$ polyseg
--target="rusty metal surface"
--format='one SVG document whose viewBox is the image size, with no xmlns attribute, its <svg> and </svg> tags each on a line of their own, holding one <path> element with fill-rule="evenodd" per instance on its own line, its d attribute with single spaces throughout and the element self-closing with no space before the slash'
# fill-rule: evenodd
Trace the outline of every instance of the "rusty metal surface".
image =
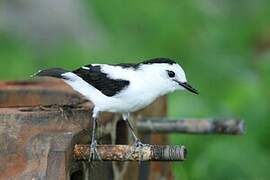
<svg viewBox="0 0 270 180">
<path fill-rule="evenodd" d="M 85 103 L 85 100 L 68 88 L 65 84 L 60 81 L 46 81 L 23 82 L 1 83 L 0 90 L 0 102 L 1 106 L 7 105 L 7 108 L 0 108 L 0 161 L 5 163 L 0 163 L 0 179 L 5 179 L 8 177 L 11 179 L 30 179 L 34 178 L 43 179 L 69 179 L 69 166 L 73 160 L 72 153 L 73 144 L 78 143 L 85 143 L 89 142 L 89 138 L 88 131 L 90 127 L 89 123 L 90 117 L 90 111 L 92 107 L 92 103 Z M 102 116 L 102 120 L 98 123 L 104 124 L 109 123 L 113 115 L 108 113 Z M 54 104 L 58 104 L 58 99 L 61 106 Z M 9 90 L 13 91 L 10 94 Z M 15 96 L 17 90 L 18 94 Z"/>
<path fill-rule="evenodd" d="M 40 79 L 37 79 L 29 81 L 6 81 L 0 82 L 0 108 L 15 107 L 37 106 L 41 105 L 45 106 L 54 104 L 63 105 L 75 105 L 85 101 L 82 96 L 81 96 L 70 88 L 64 83 L 60 80 L 52 78 L 44 78 Z"/>
<path fill-rule="evenodd" d="M 97 145 L 97 151 L 102 161 L 182 161 L 186 160 L 187 151 L 185 146 L 177 145 L 172 146 L 166 145 L 166 146 L 143 144 L 139 146 L 127 145 Z M 90 144 L 76 144 L 73 151 L 75 160 L 84 160 L 88 161 L 90 153 Z M 95 160 L 100 161 L 99 158 Z"/>
<path fill-rule="evenodd" d="M 218 134 L 235 135 L 239 135 L 244 134 L 245 126 L 245 124 L 243 120 L 234 119 L 230 118 L 226 119 L 193 119 L 195 118 L 177 120 L 173 119 L 163 118 L 147 118 L 137 122 L 137 129 L 142 132 L 145 133 L 180 133 L 185 134 L 183 133 L 194 134 Z"/>
<path fill-rule="evenodd" d="M 115 168 L 111 162 L 84 163 L 76 161 L 72 156 L 74 144 L 86 144 L 90 142 L 89 133 L 92 123 L 89 124 L 90 116 L 90 111 L 93 106 L 61 81 L 52 79 L 40 79 L 32 81 L 16 81 L 0 82 L 0 162 L 0 179 L 84 179 L 100 179 L 119 178 L 140 179 L 139 170 L 144 174 L 148 174 L 145 179 L 152 179 L 157 176 L 170 179 L 171 170 L 167 163 L 163 164 L 159 163 L 151 164 L 150 168 L 138 168 L 138 163 L 129 163 L 128 166 L 120 165 L 124 173 L 119 173 Z M 115 121 L 119 116 L 108 113 L 102 113 L 98 121 L 98 133 L 99 143 L 104 143 L 111 144 L 115 131 Z M 166 113 L 166 99 L 164 96 L 143 111 L 138 112 L 135 116 L 164 116 Z M 148 142 L 161 144 L 166 142 L 166 137 L 162 135 L 158 136 L 154 135 Z M 115 135 L 118 142 L 124 142 L 120 139 L 126 139 L 126 134 L 119 134 Z M 119 132 L 127 132 L 124 127 L 120 126 Z"/>
</svg>

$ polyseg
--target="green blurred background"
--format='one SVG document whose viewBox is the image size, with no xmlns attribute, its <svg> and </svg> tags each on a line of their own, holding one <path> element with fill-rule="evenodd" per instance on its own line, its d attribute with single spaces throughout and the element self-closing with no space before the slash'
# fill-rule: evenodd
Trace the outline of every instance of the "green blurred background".
<svg viewBox="0 0 270 180">
<path fill-rule="evenodd" d="M 224 136 L 172 135 L 170 139 L 172 144 L 185 144 L 189 150 L 189 159 L 183 163 L 174 163 L 174 174 L 177 179 L 266 179 L 270 179 L 270 100 L 270 0 L 207 0 L 203 1 L 197 0 L 165 0 L 146 1 L 118 0 L 108 1 L 102 0 L 82 1 L 64 0 L 55 1 L 51 0 L 36 0 L 18 1 L 2 0 L 0 4 L 0 79 L 28 79 L 30 74 L 39 69 L 51 67 L 63 67 L 71 70 L 83 64 L 96 63 L 107 63 L 136 62 L 155 57 L 167 57 L 176 59 L 184 68 L 189 80 L 201 93 L 198 97 L 185 92 L 177 92 L 169 95 L 169 117 L 237 117 L 245 119 L 247 126 L 247 131 L 245 135 L 236 137 Z"/>
</svg>

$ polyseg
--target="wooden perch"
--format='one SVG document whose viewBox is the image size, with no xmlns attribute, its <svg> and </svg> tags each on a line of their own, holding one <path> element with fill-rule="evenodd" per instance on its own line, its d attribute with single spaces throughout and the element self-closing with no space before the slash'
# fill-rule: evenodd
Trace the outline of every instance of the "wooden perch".
<svg viewBox="0 0 270 180">
<path fill-rule="evenodd" d="M 169 145 L 164 146 L 144 144 L 143 145 L 138 147 L 127 145 L 99 145 L 97 146 L 97 150 L 100 156 L 103 161 L 182 161 L 186 159 L 187 151 L 185 147 L 180 145 L 169 146 Z M 90 149 L 90 145 L 78 144 L 74 146 L 74 156 L 76 160 L 88 160 L 89 158 Z"/>
<path fill-rule="evenodd" d="M 137 127 L 138 131 L 146 133 L 177 133 L 200 134 L 225 134 L 236 135 L 243 134 L 244 132 L 244 128 L 245 126 L 243 121 L 242 120 L 238 120 L 230 119 L 225 120 L 219 119 L 221 120 L 215 119 L 192 119 L 176 120 L 172 120 L 165 118 L 153 118 L 149 119 L 150 118 L 137 122 Z"/>
</svg>

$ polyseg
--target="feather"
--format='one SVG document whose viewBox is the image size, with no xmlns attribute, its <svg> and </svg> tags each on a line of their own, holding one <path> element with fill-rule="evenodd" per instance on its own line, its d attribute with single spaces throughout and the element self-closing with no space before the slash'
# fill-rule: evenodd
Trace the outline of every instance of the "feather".
<svg viewBox="0 0 270 180">
<path fill-rule="evenodd" d="M 105 95 L 110 97 L 115 95 L 121 91 L 126 87 L 128 86 L 130 82 L 128 80 L 116 79 L 109 78 L 107 74 L 101 71 L 101 69 L 100 65 L 86 65 L 88 66 L 84 66 L 72 72 L 75 74 L 80 77 L 85 81 L 100 91 Z"/>
</svg>

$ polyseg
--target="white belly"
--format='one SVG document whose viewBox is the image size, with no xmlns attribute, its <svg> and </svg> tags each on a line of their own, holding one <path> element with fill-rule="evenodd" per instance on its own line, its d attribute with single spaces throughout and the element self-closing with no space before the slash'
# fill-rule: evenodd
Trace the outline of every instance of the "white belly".
<svg viewBox="0 0 270 180">
<path fill-rule="evenodd" d="M 114 112 L 118 112 L 122 113 L 133 112 L 142 109 L 154 101 L 156 99 L 153 97 L 144 97 L 146 96 L 140 93 L 136 93 L 138 94 L 129 95 L 125 95 L 121 94 L 119 96 L 117 95 L 113 97 L 109 97 L 102 99 L 96 101 L 95 104 L 100 111 Z M 94 99 L 91 101 L 95 101 Z"/>
</svg>

